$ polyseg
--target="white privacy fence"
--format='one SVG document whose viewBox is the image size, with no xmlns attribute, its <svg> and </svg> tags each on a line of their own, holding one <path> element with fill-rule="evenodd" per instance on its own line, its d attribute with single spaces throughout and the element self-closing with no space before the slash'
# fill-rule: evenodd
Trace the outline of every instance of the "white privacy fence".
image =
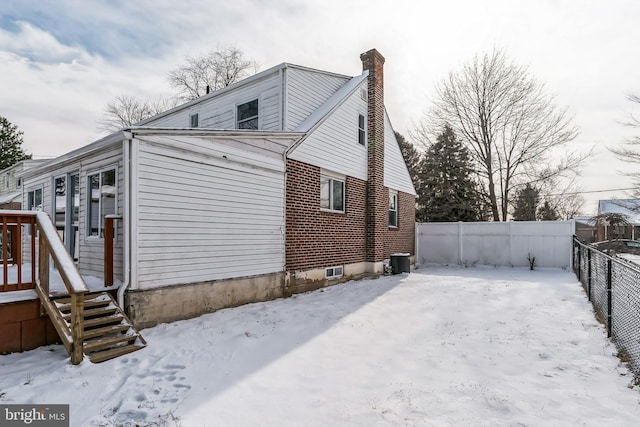
<svg viewBox="0 0 640 427">
<path fill-rule="evenodd" d="M 575 221 L 543 221 L 521 222 L 425 223 L 416 224 L 416 266 L 432 263 L 445 264 L 510 266 L 517 267 L 529 267 L 528 257 L 535 258 L 535 267 L 569 268 L 571 264 L 572 248 L 572 237 L 575 232 Z"/>
</svg>

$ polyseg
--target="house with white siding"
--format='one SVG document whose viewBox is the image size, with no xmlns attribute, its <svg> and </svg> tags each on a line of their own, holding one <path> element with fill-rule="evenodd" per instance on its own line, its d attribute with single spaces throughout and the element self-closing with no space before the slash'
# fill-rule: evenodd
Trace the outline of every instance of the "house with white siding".
<svg viewBox="0 0 640 427">
<path fill-rule="evenodd" d="M 384 105 L 383 58 L 375 49 L 361 55 L 363 72 L 353 77 L 284 63 L 177 107 L 31 169 L 23 175 L 23 207 L 48 212 L 82 275 L 103 277 L 106 216 L 115 216 L 113 265 L 115 278 L 121 283 L 117 294 L 133 323 L 141 327 L 191 317 L 225 307 L 282 297 L 354 278 L 384 273 L 385 261 L 395 252 L 414 254 L 415 192 Z"/>
</svg>

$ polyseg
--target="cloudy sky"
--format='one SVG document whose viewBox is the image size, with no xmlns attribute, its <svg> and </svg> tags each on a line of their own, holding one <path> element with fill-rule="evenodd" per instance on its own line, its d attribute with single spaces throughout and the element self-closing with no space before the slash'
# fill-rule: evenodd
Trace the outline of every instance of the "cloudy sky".
<svg viewBox="0 0 640 427">
<path fill-rule="evenodd" d="M 165 76 L 188 55 L 196 56 L 226 45 L 234 45 L 259 62 L 263 70 L 283 61 L 349 75 L 361 73 L 359 54 L 375 46 L 385 57 L 385 94 L 387 107 L 395 130 L 407 135 L 432 103 L 435 84 L 476 54 L 501 48 L 518 64 L 528 66 L 531 74 L 544 84 L 559 105 L 567 107 L 581 133 L 570 148 L 580 152 L 594 145 L 597 150 L 583 170 L 583 191 L 610 190 L 598 193 L 585 193 L 588 209 L 594 209 L 594 200 L 627 195 L 621 188 L 631 187 L 630 180 L 618 172 L 631 169 L 608 153 L 608 146 L 618 146 L 632 131 L 620 124 L 635 108 L 626 98 L 627 93 L 640 93 L 640 2 L 633 0 L 535 0 L 522 1 L 500 0 L 395 1 L 377 0 L 233 0 L 134 0 L 4 0 L 0 13 L 0 113 L 24 131 L 25 149 L 37 157 L 57 156 L 104 136 L 96 128 L 107 102 L 122 93 L 144 97 L 172 93 Z"/>
</svg>

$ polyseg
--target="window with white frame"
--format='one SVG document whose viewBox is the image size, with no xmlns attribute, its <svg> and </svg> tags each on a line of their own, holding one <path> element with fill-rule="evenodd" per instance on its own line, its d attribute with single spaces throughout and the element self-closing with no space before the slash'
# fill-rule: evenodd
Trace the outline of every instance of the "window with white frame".
<svg viewBox="0 0 640 427">
<path fill-rule="evenodd" d="M 359 114 L 358 117 L 358 143 L 364 146 L 366 145 L 366 137 L 365 118 L 363 114 Z"/>
<path fill-rule="evenodd" d="M 321 175 L 320 190 L 321 201 L 320 205 L 321 209 L 339 212 L 344 212 L 345 200 L 345 181 L 334 177 Z"/>
<path fill-rule="evenodd" d="M 103 238 L 104 234 L 104 217 L 109 214 L 116 214 L 117 184 L 116 179 L 117 177 L 116 168 L 111 168 L 88 175 L 88 187 L 87 226 L 87 236 Z"/>
<path fill-rule="evenodd" d="M 259 110 L 258 99 L 256 99 L 237 106 L 237 114 L 236 118 L 237 124 L 237 129 L 258 129 L 259 115 Z"/>
<path fill-rule="evenodd" d="M 190 115 L 190 126 L 191 128 L 195 128 L 199 127 L 199 114 L 197 113 L 195 113 Z"/>
<path fill-rule="evenodd" d="M 43 201 L 43 192 L 42 188 L 38 188 L 30 191 L 27 194 L 27 210 L 37 210 L 41 211 L 43 207 L 42 205 Z"/>
<path fill-rule="evenodd" d="M 343 276 L 343 267 L 341 266 L 337 266 L 333 267 L 329 267 L 325 269 L 325 275 L 326 279 L 333 279 L 338 278 Z"/>
<path fill-rule="evenodd" d="M 397 191 L 391 190 L 389 192 L 389 227 L 398 227 L 398 195 Z"/>
</svg>

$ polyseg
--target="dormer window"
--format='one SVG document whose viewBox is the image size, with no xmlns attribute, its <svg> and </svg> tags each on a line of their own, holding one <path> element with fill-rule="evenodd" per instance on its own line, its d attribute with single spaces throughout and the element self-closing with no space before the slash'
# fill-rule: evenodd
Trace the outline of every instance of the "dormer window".
<svg viewBox="0 0 640 427">
<path fill-rule="evenodd" d="M 193 128 L 197 128 L 199 125 L 199 114 L 197 113 L 190 115 L 190 127 Z"/>
<path fill-rule="evenodd" d="M 250 129 L 257 130 L 258 128 L 259 113 L 258 106 L 258 99 L 256 99 L 237 106 L 237 129 Z"/>
</svg>

